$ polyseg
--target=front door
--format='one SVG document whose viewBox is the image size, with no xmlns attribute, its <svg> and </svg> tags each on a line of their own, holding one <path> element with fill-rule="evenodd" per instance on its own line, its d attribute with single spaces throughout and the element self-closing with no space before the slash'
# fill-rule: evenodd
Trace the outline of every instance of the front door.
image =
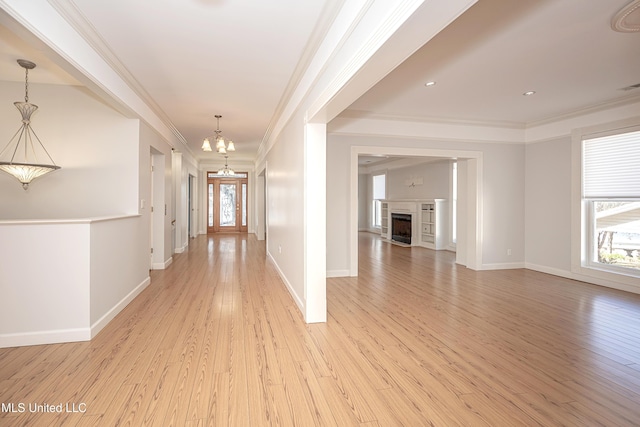
<svg viewBox="0 0 640 427">
<path fill-rule="evenodd" d="M 221 176 L 214 172 L 209 172 L 207 180 L 208 198 L 208 202 L 207 229 L 208 233 L 223 232 L 247 232 L 247 173 L 238 173 L 233 176 Z"/>
</svg>

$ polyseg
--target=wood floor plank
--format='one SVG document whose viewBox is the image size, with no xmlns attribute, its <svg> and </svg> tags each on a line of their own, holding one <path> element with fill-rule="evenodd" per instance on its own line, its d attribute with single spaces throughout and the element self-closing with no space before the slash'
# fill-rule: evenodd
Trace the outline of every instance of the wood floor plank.
<svg viewBox="0 0 640 427">
<path fill-rule="evenodd" d="M 163 370 L 158 379 L 156 386 L 146 407 L 140 409 L 145 412 L 142 421 L 142 425 L 149 426 L 162 427 L 166 425 L 165 422 L 166 415 L 169 409 L 175 385 L 178 384 L 182 365 L 176 362 L 173 363 L 169 361 L 164 365 Z"/>
<path fill-rule="evenodd" d="M 162 378 L 164 372 L 164 368 L 169 360 L 169 351 L 161 352 L 157 353 L 154 359 L 146 369 L 144 375 L 136 386 L 130 400 L 124 405 L 122 414 L 117 421 L 118 425 L 142 425 L 146 410 L 155 398 L 155 392 L 158 388 L 158 385 Z"/>
<path fill-rule="evenodd" d="M 5 404 L 0 420 L 2 426 L 46 425 L 245 426 L 258 427 L 276 425 L 388 427 L 398 425 L 525 426 L 640 426 L 640 296 L 523 269 L 487 271 L 475 271 L 456 265 L 452 252 L 393 246 L 370 233 L 359 233 L 359 276 L 327 279 L 328 321 L 323 324 L 307 324 L 266 252 L 264 243 L 247 234 L 209 235 L 190 239 L 186 252 L 174 255 L 173 263 L 164 271 L 151 271 L 151 284 L 90 342 L 0 349 L 0 402 Z M 86 404 L 85 413 L 11 413 L 8 405 L 23 402 Z"/>
<path fill-rule="evenodd" d="M 232 308 L 232 314 L 230 335 L 231 343 L 229 370 L 230 389 L 229 416 L 231 426 L 250 426 L 251 422 L 250 413 L 247 396 L 249 392 L 247 381 L 247 357 L 245 347 L 245 339 L 244 322 L 241 311 L 233 312 L 233 308 L 239 308 L 238 304 L 234 304 Z"/>
<path fill-rule="evenodd" d="M 339 426 L 339 420 L 336 419 L 326 398 L 323 394 L 318 379 L 315 375 L 313 369 L 308 361 L 296 361 L 296 368 L 302 388 L 303 394 L 307 402 L 312 418 L 313 416 L 315 426 Z"/>
<path fill-rule="evenodd" d="M 230 388 L 229 373 L 222 373 L 220 374 L 215 374 L 209 409 L 209 418 L 205 420 L 205 426 L 214 427 L 231 426 L 229 414 Z"/>
</svg>

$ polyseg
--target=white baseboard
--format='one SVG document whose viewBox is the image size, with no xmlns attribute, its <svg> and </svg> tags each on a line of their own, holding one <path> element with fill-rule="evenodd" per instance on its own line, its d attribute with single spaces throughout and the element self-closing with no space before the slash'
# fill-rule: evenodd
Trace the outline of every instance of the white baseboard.
<svg viewBox="0 0 640 427">
<path fill-rule="evenodd" d="M 7 334 L 0 334 L 0 348 L 16 347 L 47 344 L 52 344 L 72 342 L 87 341 L 91 340 L 91 333 L 90 328 L 75 328 L 70 329 L 30 332 Z"/>
<path fill-rule="evenodd" d="M 151 281 L 150 277 L 147 277 L 134 289 L 91 326 L 91 338 L 95 337 L 100 331 L 136 297 L 149 285 Z"/>
<path fill-rule="evenodd" d="M 294 291 L 291 285 L 275 260 L 272 256 L 268 250 L 267 255 L 268 259 L 272 262 L 276 269 L 281 279 L 287 288 L 297 306 L 304 317 L 305 311 L 305 307 L 304 303 L 300 298 Z"/>
<path fill-rule="evenodd" d="M 640 294 L 640 287 L 610 280 L 603 279 L 596 277 L 589 276 L 555 268 L 530 263 L 526 263 L 526 268 L 540 272 L 566 278 L 591 284 L 637 294 Z"/>
<path fill-rule="evenodd" d="M 575 280 L 575 278 L 571 272 L 555 268 L 529 263 L 525 263 L 525 268 L 536 271 L 553 275 L 566 278 L 573 279 Z"/>
<path fill-rule="evenodd" d="M 486 264 L 482 264 L 480 270 L 494 270 L 515 269 L 519 269 L 526 268 L 524 262 L 516 262 L 512 263 L 502 263 Z"/>
<path fill-rule="evenodd" d="M 346 277 L 350 277 L 350 270 L 346 269 L 342 270 L 328 270 L 326 273 L 326 277 L 329 278 Z"/>
<path fill-rule="evenodd" d="M 152 265 L 152 269 L 155 270 L 162 270 L 166 269 L 169 265 L 171 265 L 173 260 L 170 256 L 167 260 L 162 263 L 153 263 Z"/>
</svg>

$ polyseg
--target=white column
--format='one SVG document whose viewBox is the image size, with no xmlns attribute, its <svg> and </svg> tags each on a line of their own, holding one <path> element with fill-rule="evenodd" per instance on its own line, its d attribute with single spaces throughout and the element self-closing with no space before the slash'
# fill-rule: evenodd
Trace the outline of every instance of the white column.
<svg viewBox="0 0 640 427">
<path fill-rule="evenodd" d="M 304 270 L 305 296 L 305 319 L 307 323 L 326 322 L 327 315 L 326 292 L 326 124 L 306 123 L 305 128 L 305 145 L 304 158 L 305 164 L 304 181 L 304 234 L 305 266 Z"/>
</svg>

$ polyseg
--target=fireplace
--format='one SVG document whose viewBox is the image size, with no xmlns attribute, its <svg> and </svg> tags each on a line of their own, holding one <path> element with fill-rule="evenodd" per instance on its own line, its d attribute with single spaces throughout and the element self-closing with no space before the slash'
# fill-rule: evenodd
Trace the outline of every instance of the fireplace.
<svg viewBox="0 0 640 427">
<path fill-rule="evenodd" d="M 412 227 L 412 216 L 409 214 L 391 213 L 391 228 L 392 240 L 403 243 L 411 245 Z"/>
</svg>

